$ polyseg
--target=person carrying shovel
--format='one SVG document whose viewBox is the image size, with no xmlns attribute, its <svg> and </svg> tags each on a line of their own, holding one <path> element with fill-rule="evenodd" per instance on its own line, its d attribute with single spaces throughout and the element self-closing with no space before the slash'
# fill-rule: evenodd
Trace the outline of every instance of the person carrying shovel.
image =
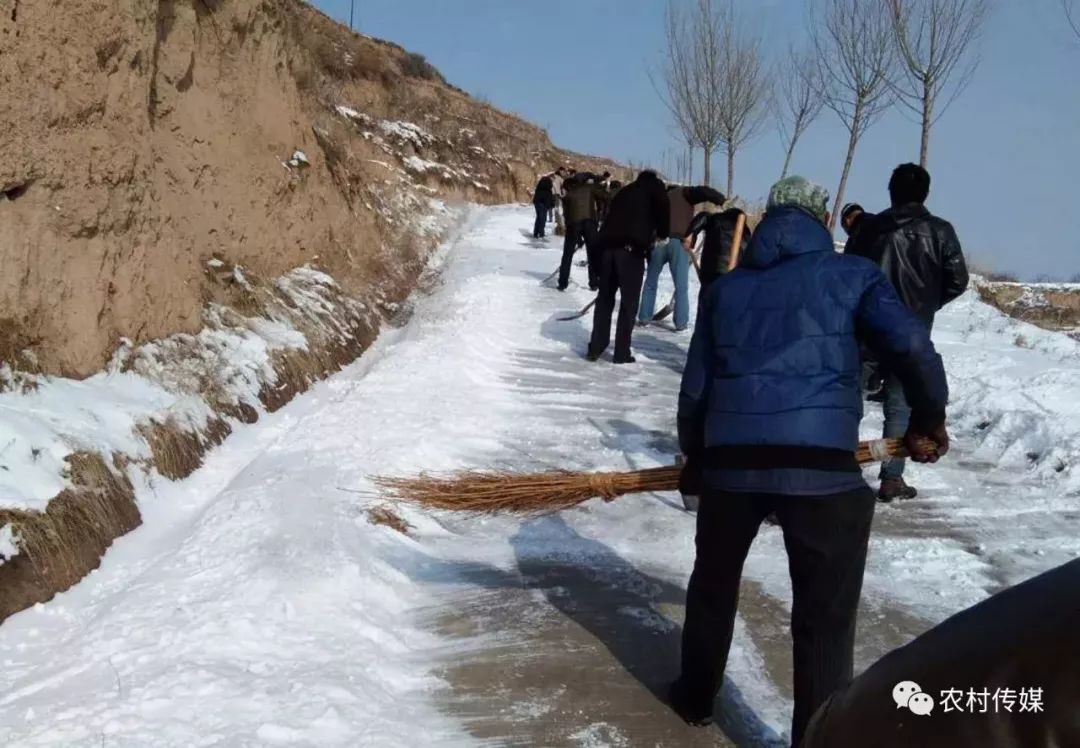
<svg viewBox="0 0 1080 748">
<path fill-rule="evenodd" d="M 835 253 L 827 224 L 828 191 L 800 177 L 788 177 L 772 187 L 766 213 L 737 269 L 716 278 L 703 296 L 679 395 L 678 426 L 680 447 L 689 460 L 682 473 L 682 493 L 702 496 L 697 516 L 696 558 L 688 589 L 680 675 L 669 691 L 672 708 L 690 724 L 709 724 L 731 644 L 743 563 L 762 520 L 774 511 L 784 534 L 793 589 L 794 711 L 791 740 L 797 747 L 811 715 L 829 695 L 852 679 L 854 630 L 875 500 L 855 460 L 860 416 L 859 343 L 868 344 L 900 380 L 913 411 L 905 442 L 913 460 L 933 463 L 949 449 L 945 418 L 948 391 L 944 369 L 926 328 L 904 305 L 883 273 L 869 260 Z"/>
<path fill-rule="evenodd" d="M 746 213 L 736 206 L 719 213 L 702 212 L 696 215 L 691 223 L 683 243 L 688 251 L 696 245 L 700 233 L 704 232 L 705 236 L 701 257 L 699 278 L 700 282 L 700 294 L 703 296 L 709 286 L 716 278 L 725 273 L 736 264 L 738 258 L 746 251 L 753 233 L 746 224 Z M 731 255 L 737 233 L 739 236 L 739 247 L 733 259 Z M 743 232 L 737 231 L 741 222 Z"/>
</svg>

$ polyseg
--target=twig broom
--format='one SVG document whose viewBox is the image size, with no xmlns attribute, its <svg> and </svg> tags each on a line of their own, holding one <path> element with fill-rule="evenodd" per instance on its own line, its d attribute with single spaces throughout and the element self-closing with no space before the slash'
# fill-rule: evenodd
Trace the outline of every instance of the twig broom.
<svg viewBox="0 0 1080 748">
<path fill-rule="evenodd" d="M 484 471 L 466 471 L 442 477 L 427 475 L 411 478 L 378 477 L 373 480 L 386 494 L 386 498 L 416 505 L 429 510 L 445 510 L 487 515 L 498 514 L 539 515 L 561 511 L 595 498 L 601 498 L 610 501 L 626 494 L 677 491 L 681 467 L 661 467 L 627 472 L 588 473 L 564 471 L 553 471 L 530 474 Z M 856 459 L 861 464 L 884 461 L 894 457 L 907 456 L 902 441 L 893 439 L 862 442 L 856 452 Z"/>
</svg>

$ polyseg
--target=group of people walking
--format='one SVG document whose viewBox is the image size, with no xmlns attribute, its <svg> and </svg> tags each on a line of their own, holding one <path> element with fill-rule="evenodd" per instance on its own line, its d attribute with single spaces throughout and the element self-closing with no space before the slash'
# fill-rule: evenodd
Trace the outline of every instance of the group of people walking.
<svg viewBox="0 0 1080 748">
<path fill-rule="evenodd" d="M 617 296 L 621 299 L 616 323 L 613 361 L 617 364 L 635 363 L 631 344 L 634 327 L 652 323 L 660 277 L 666 267 L 670 272 L 675 289 L 673 302 L 675 331 L 688 330 L 690 314 L 689 279 L 693 248 L 702 231 L 707 235 L 699 274 L 703 285 L 721 272 L 720 264 L 726 263 L 726 252 L 719 248 L 720 224 L 741 212 L 734 210 L 716 217 L 708 213 L 695 214 L 695 207 L 706 202 L 720 206 L 727 198 L 711 187 L 666 186 L 654 171 L 643 170 L 632 183 L 624 187 L 605 172 L 602 176 L 561 168 L 540 178 L 533 195 L 537 216 L 533 236 L 542 239 L 554 208 L 561 202 L 565 233 L 557 287 L 562 292 L 568 287 L 574 254 L 582 245 L 586 248 L 589 289 L 598 292 L 587 359 L 597 361 L 611 345 L 611 324 Z"/>
<path fill-rule="evenodd" d="M 884 436 L 902 439 L 912 460 L 933 463 L 950 449 L 945 419 L 948 390 L 944 368 L 930 336 L 936 312 L 965 291 L 969 277 L 954 227 L 925 208 L 931 176 L 916 164 L 902 164 L 888 182 L 889 207 L 875 215 L 854 204 L 845 207 L 840 220 L 849 237 L 845 252 L 836 252 L 831 232 L 827 190 L 801 177 L 787 177 L 771 187 L 766 211 L 752 233 L 747 229 L 730 262 L 741 210 L 696 211 L 703 202 L 722 207 L 726 196 L 706 186 L 667 186 L 649 170 L 612 195 L 602 223 L 585 206 L 589 180 L 562 184 L 567 229 L 558 288 L 568 286 L 570 260 L 581 238 L 587 247 L 590 287 L 598 291 L 587 358 L 595 362 L 609 346 L 615 298 L 622 294 L 615 334 L 614 363 L 634 363 L 631 342 L 634 325 L 651 321 L 660 273 L 669 267 L 675 286 L 675 329 L 689 327 L 689 269 L 702 234 L 698 312 L 678 401 L 679 443 L 686 460 L 681 487 L 684 494 L 699 496 L 695 563 L 688 589 L 680 674 L 670 689 L 671 706 L 691 724 L 708 724 L 725 669 L 735 621 L 742 565 L 761 523 L 771 515 L 783 531 L 791 571 L 795 706 L 791 741 L 798 746 L 816 709 L 852 679 L 855 625 L 875 502 L 916 496 L 904 480 L 903 460 L 885 463 L 877 496 L 869 489 L 855 456 L 865 399 L 879 380 L 885 418 Z"/>
</svg>

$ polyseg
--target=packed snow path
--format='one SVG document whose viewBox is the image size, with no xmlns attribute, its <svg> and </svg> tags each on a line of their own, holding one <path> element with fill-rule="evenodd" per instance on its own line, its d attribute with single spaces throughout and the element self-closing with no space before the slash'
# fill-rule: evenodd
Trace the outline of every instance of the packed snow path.
<svg viewBox="0 0 1080 748">
<path fill-rule="evenodd" d="M 618 469 L 668 463 L 675 451 L 674 404 L 688 336 L 657 328 L 635 334 L 636 366 L 583 361 L 590 319 L 559 323 L 554 317 L 585 305 L 591 294 L 577 286 L 564 295 L 539 284 L 558 264 L 557 244 L 524 238 L 533 209 L 512 207 L 472 212 L 461 237 L 445 247 L 438 282 L 402 313 L 403 327 L 386 333 L 363 360 L 257 425 L 240 429 L 193 477 L 177 485 L 159 479 L 139 489 L 145 525 L 113 546 L 100 569 L 66 594 L 0 625 L 0 743 L 6 746 L 503 745 L 583 746 L 782 745 L 790 713 L 789 594 L 782 540 L 777 528 L 763 527 L 749 561 L 728 682 L 719 702 L 720 729 L 686 729 L 657 698 L 675 671 L 685 583 L 692 563 L 693 519 L 671 495 L 634 496 L 537 520 L 436 518 L 404 510 L 414 527 L 409 537 L 367 521 L 369 476 L 466 467 Z M 954 385 L 957 449 L 944 466 L 911 471 L 923 498 L 878 510 L 859 623 L 859 666 L 994 590 L 1075 557 L 1079 469 L 1077 345 L 1005 319 L 968 296 L 942 316 L 937 335 Z M 880 426 L 880 414 L 870 411 L 867 434 Z"/>
</svg>

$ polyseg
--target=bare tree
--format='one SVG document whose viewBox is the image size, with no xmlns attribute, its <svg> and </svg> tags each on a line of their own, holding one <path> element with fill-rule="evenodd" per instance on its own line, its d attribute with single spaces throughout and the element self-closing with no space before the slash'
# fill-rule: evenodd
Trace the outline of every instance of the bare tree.
<svg viewBox="0 0 1080 748">
<path fill-rule="evenodd" d="M 660 73 L 660 83 L 650 74 L 655 88 L 672 115 L 677 127 L 692 147 L 702 149 L 705 184 L 709 184 L 711 176 L 711 159 L 721 142 L 720 108 L 718 104 L 721 89 L 718 62 L 721 56 L 720 41 L 720 28 L 713 7 L 713 0 L 697 0 L 694 9 L 687 14 L 676 0 L 669 0 L 665 21 L 665 37 L 666 47 Z"/>
<path fill-rule="evenodd" d="M 689 172 L 690 166 L 688 153 L 683 147 L 676 145 L 675 147 L 667 149 L 663 152 L 662 161 L 664 172 L 669 178 L 681 184 L 687 184 L 691 181 Z"/>
<path fill-rule="evenodd" d="M 1080 38 L 1080 11 L 1074 5 L 1074 0 L 1061 0 L 1066 19 L 1073 32 Z"/>
<path fill-rule="evenodd" d="M 699 14 L 703 23 L 707 16 L 716 28 L 709 40 L 716 38 L 719 45 L 715 59 L 705 59 L 706 64 L 716 70 L 710 75 L 719 81 L 720 88 L 715 93 L 721 145 L 727 157 L 727 172 L 726 195 L 734 196 L 734 175 L 736 155 L 740 148 L 760 133 L 768 113 L 767 72 L 762 53 L 760 35 L 748 31 L 738 22 L 733 0 L 723 0 L 720 9 L 714 9 L 711 0 L 699 0 Z"/>
<path fill-rule="evenodd" d="M 824 106 L 824 98 L 820 95 L 821 87 L 818 68 L 812 51 L 798 51 L 792 48 L 777 70 L 773 101 L 776 119 L 786 150 L 781 179 L 787 176 L 797 143 L 812 123 L 820 114 Z"/>
<path fill-rule="evenodd" d="M 811 6 L 813 18 L 813 40 L 821 95 L 825 105 L 839 117 L 849 133 L 848 147 L 830 221 L 830 229 L 834 227 L 843 198 L 858 142 L 867 130 L 893 103 L 893 95 L 889 83 L 895 58 L 892 27 L 887 4 L 881 0 L 815 0 Z"/>
<path fill-rule="evenodd" d="M 897 70 L 892 85 L 900 102 L 921 119 L 920 164 L 926 169 L 931 128 L 948 107 L 963 91 L 972 78 L 978 62 L 977 54 L 967 54 L 978 37 L 988 12 L 988 0 L 887 0 L 894 31 L 898 58 Z"/>
</svg>

